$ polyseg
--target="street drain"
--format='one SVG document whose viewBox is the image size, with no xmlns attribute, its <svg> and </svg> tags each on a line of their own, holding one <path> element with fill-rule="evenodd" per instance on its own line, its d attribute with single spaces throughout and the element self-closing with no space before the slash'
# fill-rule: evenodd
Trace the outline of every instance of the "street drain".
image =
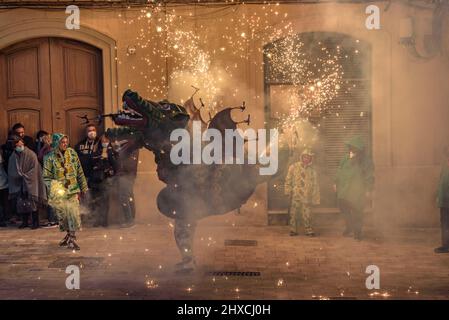
<svg viewBox="0 0 449 320">
<path fill-rule="evenodd" d="M 105 258 L 97 257 L 60 257 L 49 264 L 48 268 L 65 268 L 70 265 L 76 265 L 84 268 L 85 267 L 98 267 L 104 259 Z"/>
<path fill-rule="evenodd" d="M 225 246 L 257 246 L 257 244 L 258 244 L 256 240 L 225 240 Z"/>
<path fill-rule="evenodd" d="M 206 276 L 207 275 L 212 276 L 227 276 L 246 277 L 256 277 L 261 276 L 261 273 L 259 272 L 255 272 L 235 271 L 214 271 L 212 272 L 207 272 Z"/>
</svg>

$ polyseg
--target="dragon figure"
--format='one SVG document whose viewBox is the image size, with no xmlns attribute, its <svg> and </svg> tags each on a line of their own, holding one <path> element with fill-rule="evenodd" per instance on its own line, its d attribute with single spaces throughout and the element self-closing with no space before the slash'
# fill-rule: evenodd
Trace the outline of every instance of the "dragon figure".
<svg viewBox="0 0 449 320">
<path fill-rule="evenodd" d="M 169 157 L 173 145 L 169 138 L 172 131 L 179 128 L 191 130 L 193 121 L 200 121 L 205 128 L 213 128 L 218 130 L 224 135 L 224 129 L 236 129 L 238 123 L 245 122 L 249 123 L 250 119 L 239 122 L 232 121 L 231 110 L 236 109 L 244 110 L 245 106 L 234 108 L 227 108 L 219 112 L 207 123 L 201 119 L 200 109 L 196 108 L 193 102 L 193 97 L 182 106 L 170 102 L 166 100 L 156 102 L 144 99 L 136 92 L 127 89 L 122 96 L 123 110 L 115 114 L 103 115 L 109 117 L 120 127 L 107 129 L 106 135 L 112 140 L 126 140 L 127 142 L 121 149 L 119 156 L 126 157 L 137 148 L 146 148 L 154 153 L 157 166 L 158 178 L 167 185 L 159 193 L 157 197 L 157 206 L 161 213 L 170 218 L 174 219 L 174 235 L 177 246 L 181 253 L 182 261 L 176 265 L 177 271 L 192 271 L 195 265 L 195 259 L 192 251 L 193 245 L 193 238 L 198 220 L 207 216 L 224 214 L 240 208 L 248 199 L 254 191 L 257 185 L 265 180 L 259 175 L 257 165 L 241 164 L 182 164 L 174 165 Z"/>
</svg>

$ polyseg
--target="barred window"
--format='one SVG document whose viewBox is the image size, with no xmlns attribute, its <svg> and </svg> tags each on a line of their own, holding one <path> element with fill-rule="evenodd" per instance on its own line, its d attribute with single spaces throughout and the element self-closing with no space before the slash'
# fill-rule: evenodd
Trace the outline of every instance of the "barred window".
<svg viewBox="0 0 449 320">
<path fill-rule="evenodd" d="M 342 67 L 342 86 L 337 96 L 330 101 L 325 107 L 327 111 L 320 114 L 311 114 L 307 120 L 316 130 L 318 141 L 314 146 L 315 157 L 314 162 L 319 175 L 321 195 L 321 206 L 323 210 L 336 207 L 336 197 L 332 190 L 333 180 L 339 163 L 346 151 L 344 143 L 352 136 L 359 135 L 363 137 L 367 144 L 367 150 L 371 151 L 371 48 L 369 44 L 346 35 L 329 32 L 312 32 L 295 35 L 296 40 L 302 42 L 301 49 L 310 55 L 319 54 L 320 48 L 324 46 L 331 52 L 339 46 L 340 54 L 339 62 Z M 279 127 L 282 114 L 288 112 L 288 103 L 284 102 L 286 93 L 292 89 L 292 81 L 288 74 L 279 72 L 271 63 L 273 57 L 267 57 L 267 53 L 276 43 L 270 43 L 264 47 L 264 64 L 265 114 L 267 128 Z M 280 149 L 279 169 L 278 174 L 271 179 L 268 184 L 268 213 L 286 213 L 288 206 L 288 198 L 284 194 L 284 182 L 293 150 Z"/>
</svg>

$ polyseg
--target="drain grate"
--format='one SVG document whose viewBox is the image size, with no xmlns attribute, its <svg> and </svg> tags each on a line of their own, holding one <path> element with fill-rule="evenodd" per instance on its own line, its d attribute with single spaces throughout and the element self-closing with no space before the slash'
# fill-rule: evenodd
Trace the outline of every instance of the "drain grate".
<svg viewBox="0 0 449 320">
<path fill-rule="evenodd" d="M 228 276 L 247 277 L 256 277 L 261 276 L 261 273 L 259 272 L 238 271 L 214 271 L 212 272 L 207 272 L 206 275 L 213 276 Z"/>
<path fill-rule="evenodd" d="M 225 240 L 225 246 L 257 246 L 258 244 L 256 240 Z"/>
<path fill-rule="evenodd" d="M 65 268 L 70 265 L 77 265 L 81 267 L 97 267 L 101 264 L 104 259 L 105 258 L 97 257 L 60 257 L 55 260 L 49 264 L 48 268 Z"/>
</svg>

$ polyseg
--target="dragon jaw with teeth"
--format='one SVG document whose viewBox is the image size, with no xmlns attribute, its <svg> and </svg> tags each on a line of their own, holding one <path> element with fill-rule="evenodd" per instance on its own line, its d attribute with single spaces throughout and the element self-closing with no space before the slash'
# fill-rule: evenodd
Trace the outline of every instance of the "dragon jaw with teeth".
<svg viewBox="0 0 449 320">
<path fill-rule="evenodd" d="M 167 185 L 159 193 L 157 199 L 157 206 L 161 213 L 170 218 L 175 219 L 175 239 L 184 261 L 187 262 L 193 260 L 192 245 L 196 222 L 200 219 L 208 216 L 223 214 L 240 208 L 248 199 L 254 191 L 257 185 L 265 180 L 259 177 L 257 165 L 241 164 L 184 164 L 174 165 L 170 159 L 170 153 L 172 146 L 170 135 L 173 130 L 180 128 L 188 129 L 192 127 L 192 119 L 201 120 L 204 125 L 199 111 L 194 105 L 192 99 L 187 102 L 184 107 L 165 101 L 155 102 L 141 98 L 136 91 L 127 90 L 123 95 L 123 111 L 112 116 L 114 123 L 121 127 L 108 129 L 106 135 L 112 140 L 127 140 L 125 147 L 121 149 L 119 157 L 126 157 L 137 148 L 145 148 L 153 152 L 155 156 L 158 178 Z M 231 119 L 231 109 L 245 109 L 243 108 L 227 108 L 217 113 L 209 123 L 208 128 L 214 128 L 223 133 L 225 129 L 236 129 L 238 124 Z"/>
</svg>

